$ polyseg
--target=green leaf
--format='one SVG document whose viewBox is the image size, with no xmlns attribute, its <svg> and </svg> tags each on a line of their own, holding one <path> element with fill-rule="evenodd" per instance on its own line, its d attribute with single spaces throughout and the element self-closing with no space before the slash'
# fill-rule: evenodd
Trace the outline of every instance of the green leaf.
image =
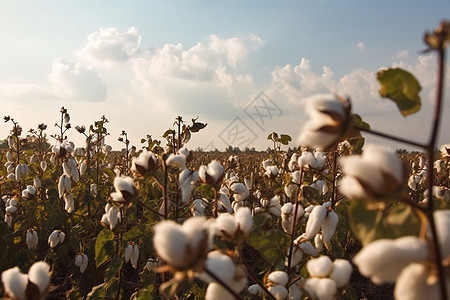
<svg viewBox="0 0 450 300">
<path fill-rule="evenodd" d="M 193 125 L 188 127 L 190 132 L 197 132 L 206 127 L 207 125 L 207 123 L 193 122 Z"/>
<path fill-rule="evenodd" d="M 379 92 L 381 96 L 393 100 L 397 105 L 403 116 L 407 116 L 419 111 L 421 107 L 421 100 L 419 94 L 421 87 L 419 82 L 411 73 L 399 68 L 395 68 L 389 69 L 380 70 L 377 74 L 377 78 L 381 85 Z"/>
<path fill-rule="evenodd" d="M 122 245 L 123 247 L 127 245 L 129 241 L 135 241 L 140 237 L 146 233 L 146 229 L 145 225 L 141 224 L 141 225 L 134 226 L 134 227 L 123 235 L 122 240 Z"/>
<path fill-rule="evenodd" d="M 293 140 L 292 139 L 289 135 L 283 134 L 281 134 L 279 141 L 284 145 L 288 145 L 289 142 Z"/>
<path fill-rule="evenodd" d="M 352 231 L 362 243 L 364 246 L 377 239 L 386 238 L 394 239 L 406 235 L 412 235 L 416 236 L 419 234 L 420 226 L 420 221 L 416 214 L 414 214 L 411 207 L 402 203 L 392 205 L 388 210 L 383 209 L 384 203 L 364 200 L 351 200 L 348 211 L 351 222 Z"/>
<path fill-rule="evenodd" d="M 258 230 L 253 230 L 249 237 L 248 242 L 252 247 L 258 250 L 268 263 L 269 261 L 271 265 L 277 268 L 283 268 L 286 257 L 286 250 L 289 246 L 290 240 L 287 234 L 277 229 L 265 230 L 259 227 Z"/>
<path fill-rule="evenodd" d="M 154 290 L 154 285 L 152 284 L 149 285 L 141 289 L 133 294 L 130 299 L 133 300 L 144 300 L 148 299 L 151 300 L 152 298 L 152 294 Z"/>
<path fill-rule="evenodd" d="M 118 277 L 118 273 L 122 266 L 123 262 L 121 256 L 116 256 L 109 264 L 108 268 L 105 272 L 105 282 L 108 282 L 117 275 Z"/>
<path fill-rule="evenodd" d="M 114 237 L 114 233 L 110 230 L 106 228 L 105 228 L 98 234 L 95 245 L 95 256 L 96 266 L 97 268 L 105 262 L 108 258 L 108 251 L 109 245 L 107 244 L 112 244 L 113 239 Z"/>
</svg>

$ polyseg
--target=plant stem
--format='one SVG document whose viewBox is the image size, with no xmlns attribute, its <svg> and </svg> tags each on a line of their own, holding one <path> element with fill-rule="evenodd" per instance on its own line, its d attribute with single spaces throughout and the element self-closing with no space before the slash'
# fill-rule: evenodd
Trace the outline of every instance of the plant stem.
<svg viewBox="0 0 450 300">
<path fill-rule="evenodd" d="M 291 238 L 289 251 L 288 256 L 288 265 L 287 269 L 289 275 L 289 272 L 291 268 L 291 262 L 293 251 L 294 241 L 295 237 L 294 232 L 295 234 L 295 227 L 297 222 L 298 206 L 299 200 L 301 196 L 302 189 L 301 187 L 303 180 L 303 168 L 302 166 L 300 173 L 299 187 L 296 198 L 293 222 L 291 234 Z"/>
<path fill-rule="evenodd" d="M 377 131 L 371 129 L 367 129 L 356 125 L 352 126 L 357 130 L 365 132 L 378 136 L 402 143 L 409 144 L 409 145 L 421 148 L 425 148 L 429 147 L 426 144 L 420 143 L 410 140 L 399 137 L 397 137 Z"/>
<path fill-rule="evenodd" d="M 332 193 L 331 197 L 332 207 L 333 209 L 336 203 L 335 199 L 336 193 L 335 194 L 336 186 L 336 181 L 337 163 L 337 147 L 335 144 L 333 147 L 333 155 L 332 168 L 333 166 L 332 174 L 333 178 L 332 183 Z"/>
<path fill-rule="evenodd" d="M 436 144 L 440 122 L 442 101 L 443 99 L 443 85 L 445 70 L 445 52 L 442 48 L 438 50 L 438 82 L 436 100 L 436 104 L 434 112 L 433 125 L 430 140 L 427 146 L 428 158 L 428 169 L 429 171 L 427 184 L 429 193 L 428 195 L 429 199 L 427 209 L 427 215 L 429 222 L 435 256 L 435 260 L 439 281 L 439 286 L 441 294 L 441 299 L 446 300 L 447 298 L 447 293 L 445 276 L 442 264 L 442 255 L 435 222 L 434 217 L 434 206 L 432 192 L 434 181 L 434 151 Z"/>
</svg>

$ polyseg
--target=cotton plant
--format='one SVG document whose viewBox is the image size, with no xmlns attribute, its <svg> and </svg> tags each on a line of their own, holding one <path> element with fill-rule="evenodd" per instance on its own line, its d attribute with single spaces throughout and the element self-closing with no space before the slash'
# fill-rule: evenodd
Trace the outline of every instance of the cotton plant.
<svg viewBox="0 0 450 300">
<path fill-rule="evenodd" d="M 32 228 L 31 228 L 27 231 L 26 236 L 26 242 L 28 249 L 37 249 L 38 243 L 38 235 L 36 231 Z"/>
<path fill-rule="evenodd" d="M 49 235 L 48 239 L 48 243 L 51 249 L 55 247 L 59 244 L 63 243 L 65 239 L 65 233 L 61 230 L 55 230 Z"/>
<path fill-rule="evenodd" d="M 132 178 L 128 176 L 116 176 L 114 179 L 114 185 L 115 191 L 110 194 L 111 199 L 115 202 L 119 204 L 129 203 L 135 197 L 138 195 L 139 191 L 134 182 L 133 178 Z"/>
<path fill-rule="evenodd" d="M 18 267 L 13 267 L 2 272 L 1 277 L 4 286 L 5 296 L 15 300 L 44 299 L 50 290 L 52 272 L 50 271 L 50 267 L 45 261 L 37 261 L 29 269 L 27 274 L 23 274 Z"/>
<path fill-rule="evenodd" d="M 198 181 L 198 172 L 186 168 L 180 172 L 178 176 L 179 185 L 181 190 L 181 199 L 184 205 L 190 201 L 192 193 L 193 190 L 195 185 Z"/>
</svg>

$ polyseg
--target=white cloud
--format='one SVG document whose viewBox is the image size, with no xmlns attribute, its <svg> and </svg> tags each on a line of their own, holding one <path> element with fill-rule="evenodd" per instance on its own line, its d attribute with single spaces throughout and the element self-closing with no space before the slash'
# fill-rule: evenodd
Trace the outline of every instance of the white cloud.
<svg viewBox="0 0 450 300">
<path fill-rule="evenodd" d="M 396 58 L 399 59 L 404 59 L 408 58 L 409 54 L 409 51 L 407 50 L 403 50 L 405 51 L 402 51 L 398 53 L 397 52 Z"/>
<path fill-rule="evenodd" d="M 358 49 L 361 50 L 361 51 L 366 49 L 366 45 L 362 42 L 358 42 L 357 45 Z"/>
<path fill-rule="evenodd" d="M 94 63 L 102 63 L 121 62 L 126 61 L 138 51 L 140 45 L 141 37 L 136 27 L 130 27 L 127 31 L 121 32 L 116 28 L 100 28 L 99 30 L 92 33 L 87 37 L 88 41 L 85 47 L 82 49 L 81 54 L 89 59 Z"/>
<path fill-rule="evenodd" d="M 78 101 L 97 102 L 106 100 L 106 87 L 102 82 L 100 77 L 94 70 L 83 67 L 80 62 L 70 61 L 63 58 L 58 58 L 53 62 L 52 69 L 52 73 L 49 75 L 49 79 L 53 86 L 53 90 L 56 95 L 63 98 L 67 98 Z"/>
</svg>

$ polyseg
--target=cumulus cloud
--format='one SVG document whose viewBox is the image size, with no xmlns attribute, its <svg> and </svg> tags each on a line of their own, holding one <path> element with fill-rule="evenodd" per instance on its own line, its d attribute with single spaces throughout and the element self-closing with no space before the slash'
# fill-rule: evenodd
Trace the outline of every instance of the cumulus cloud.
<svg viewBox="0 0 450 300">
<path fill-rule="evenodd" d="M 357 45 L 358 49 L 361 50 L 365 50 L 366 49 L 366 45 L 362 42 L 358 42 Z"/>
<path fill-rule="evenodd" d="M 94 63 L 101 63 L 122 62 L 126 61 L 138 51 L 141 40 L 141 36 L 136 27 L 131 27 L 122 32 L 113 27 L 111 28 L 100 28 L 99 30 L 92 33 L 87 36 L 88 42 L 81 52 L 82 55 L 88 58 Z"/>
<path fill-rule="evenodd" d="M 97 102 L 106 100 L 106 87 L 99 76 L 94 70 L 83 67 L 79 62 L 67 60 L 63 58 L 58 58 L 53 63 L 52 68 L 52 72 L 49 76 L 49 80 L 53 84 L 54 92 L 57 96 L 64 98 L 68 98 L 79 101 Z"/>
</svg>

